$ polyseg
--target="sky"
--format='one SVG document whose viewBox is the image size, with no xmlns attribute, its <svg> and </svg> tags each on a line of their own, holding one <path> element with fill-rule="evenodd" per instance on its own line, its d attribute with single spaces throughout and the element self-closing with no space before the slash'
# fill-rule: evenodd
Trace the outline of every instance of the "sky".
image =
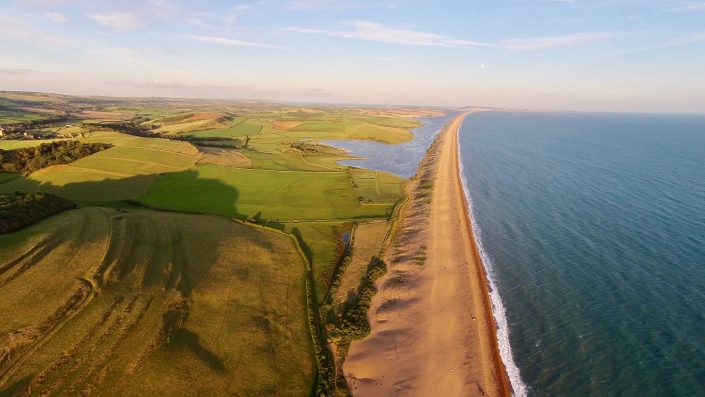
<svg viewBox="0 0 705 397">
<path fill-rule="evenodd" d="M 466 0 L 444 1 L 390 0 L 245 0 L 241 1 L 95 0 L 0 0 L 0 89 L 87 95 L 255 99 L 295 102 L 454 106 L 472 105 L 552 110 L 705 113 L 705 0 Z"/>
</svg>

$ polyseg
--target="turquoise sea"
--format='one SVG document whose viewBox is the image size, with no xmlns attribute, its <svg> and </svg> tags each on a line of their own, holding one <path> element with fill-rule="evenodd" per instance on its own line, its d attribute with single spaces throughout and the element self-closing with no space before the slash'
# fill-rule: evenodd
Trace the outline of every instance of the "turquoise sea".
<svg viewBox="0 0 705 397">
<path fill-rule="evenodd" d="M 474 223 L 493 288 L 493 304 L 499 327 L 499 340 L 517 395 L 539 396 L 705 396 L 705 116 L 556 113 L 487 112 L 472 114 L 463 123 L 459 137 L 464 181 L 469 194 Z"/>
</svg>

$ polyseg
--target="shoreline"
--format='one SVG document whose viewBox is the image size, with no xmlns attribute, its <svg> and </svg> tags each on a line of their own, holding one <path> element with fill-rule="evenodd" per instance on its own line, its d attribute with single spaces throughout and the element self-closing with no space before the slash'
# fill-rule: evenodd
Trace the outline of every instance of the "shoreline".
<svg viewBox="0 0 705 397">
<path fill-rule="evenodd" d="M 399 228 L 385 256 L 389 273 L 378 282 L 379 292 L 374 298 L 368 314 L 372 330 L 367 338 L 351 343 L 344 369 L 353 395 L 376 396 L 398 395 L 491 396 L 511 396 L 511 387 L 499 350 L 487 276 L 474 235 L 460 171 L 457 135 L 461 123 L 470 111 L 454 118 L 446 125 L 428 150 L 408 188 L 406 202 L 400 213 Z"/>
</svg>

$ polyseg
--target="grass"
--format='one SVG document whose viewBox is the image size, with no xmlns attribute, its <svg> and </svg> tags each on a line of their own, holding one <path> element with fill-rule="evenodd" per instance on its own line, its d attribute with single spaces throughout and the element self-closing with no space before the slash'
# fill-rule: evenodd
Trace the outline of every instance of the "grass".
<svg viewBox="0 0 705 397">
<path fill-rule="evenodd" d="M 39 146 L 41 144 L 55 141 L 57 139 L 50 139 L 46 140 L 0 140 L 0 150 L 11 150 L 20 148 L 33 147 Z"/>
<path fill-rule="evenodd" d="M 275 226 L 288 233 L 292 233 L 299 238 L 302 248 L 312 264 L 318 302 L 322 303 L 330 285 L 334 267 L 340 256 L 343 248 L 342 241 L 343 235 L 350 232 L 352 228 L 352 222 L 303 222 L 301 223 L 288 223 Z"/>
<path fill-rule="evenodd" d="M 66 165 L 44 169 L 27 176 L 0 174 L 0 192 L 43 191 L 72 199 L 85 207 L 63 213 L 16 232 L 0 236 L 0 267 L 22 254 L 28 254 L 0 277 L 0 312 L 10 320 L 0 322 L 0 350 L 14 348 L 13 357 L 27 357 L 0 387 L 0 394 L 17 394 L 29 386 L 34 394 L 155 395 L 311 395 L 314 380 L 331 382 L 333 364 L 324 345 L 331 317 L 347 332 L 341 313 L 354 301 L 371 255 L 377 254 L 387 227 L 387 219 L 401 195 L 405 180 L 386 173 L 349 168 L 336 163 L 349 157 L 342 151 L 317 143 L 327 139 L 361 139 L 393 144 L 408 141 L 418 122 L 407 117 L 422 117 L 431 110 L 282 105 L 182 99 L 111 99 L 0 92 L 0 106 L 17 117 L 48 117 L 16 109 L 15 100 L 30 101 L 44 109 L 68 109 L 78 120 L 41 127 L 48 131 L 81 133 L 81 141 L 113 144 L 111 149 Z M 203 143 L 229 145 L 235 148 L 197 148 L 188 142 L 95 131 L 102 118 L 124 115 L 143 127 L 167 134 L 219 139 Z M 204 213 L 250 220 L 295 235 L 312 267 L 308 273 L 291 237 Z M 40 141 L 0 141 L 0 149 L 38 145 Z M 352 250 L 344 250 L 342 239 L 355 226 Z M 141 202 L 154 208 L 193 213 L 187 214 L 138 208 Z M 321 362 L 318 375 L 313 375 L 315 360 Z M 316 310 L 305 311 L 305 296 L 312 308 Z M 31 349 L 41 340 L 42 349 Z"/>
<path fill-rule="evenodd" d="M 262 124 L 252 120 L 243 121 L 242 119 L 238 119 L 233 126 L 226 128 L 219 128 L 196 132 L 187 134 L 196 137 L 214 137 L 218 138 L 243 137 L 250 135 L 256 135 L 262 130 L 263 126 Z"/>
<path fill-rule="evenodd" d="M 84 158 L 67 165 L 49 167 L 4 183 L 0 184 L 0 193 L 7 193 L 16 191 L 31 192 L 47 192 L 80 202 L 88 202 L 113 201 L 139 198 L 147 191 L 148 187 L 156 178 L 158 173 L 179 171 L 189 168 L 198 160 L 200 154 L 196 148 L 185 142 L 135 137 L 116 133 L 96 133 L 80 141 L 93 143 L 98 142 L 108 143 L 116 145 L 104 151 Z"/>
<path fill-rule="evenodd" d="M 366 271 L 371 258 L 379 255 L 385 235 L 389 226 L 388 222 L 367 222 L 356 225 L 353 237 L 353 246 L 352 257 L 341 279 L 341 283 L 333 297 L 333 304 L 340 310 L 346 307 L 355 300 L 359 285 Z"/>
<path fill-rule="evenodd" d="M 5 261 L 35 247 L 38 242 L 50 241 L 49 249 L 37 251 L 29 261 L 21 261 L 0 276 L 0 307 L 5 321 L 0 322 L 0 336 L 21 328 L 12 345 L 4 338 L 2 347 L 14 349 L 9 363 L 0 364 L 3 374 L 12 362 L 18 363 L 0 386 L 0 394 L 30 387 L 33 394 L 156 395 L 266 395 L 299 396 L 311 393 L 313 361 L 306 320 L 303 284 L 305 265 L 290 237 L 210 216 L 161 213 L 147 210 L 121 211 L 87 207 L 56 216 L 17 233 L 0 236 L 0 255 Z M 83 296 L 67 309 L 76 291 L 83 291 Z M 92 280 L 94 286 L 76 279 Z M 31 348 L 41 342 L 41 349 Z"/>
<path fill-rule="evenodd" d="M 367 122 L 381 126 L 390 127 L 394 127 L 407 129 L 420 127 L 422 124 L 414 120 L 405 119 L 396 117 L 371 117 L 363 119 Z"/>
<path fill-rule="evenodd" d="M 351 169 L 349 173 L 354 183 L 355 190 L 358 196 L 362 198 L 364 203 L 374 203 L 395 202 L 401 197 L 404 181 L 402 178 L 387 173 L 363 169 Z"/>
<path fill-rule="evenodd" d="M 366 205 L 359 202 L 349 177 L 345 172 L 314 172 L 280 171 L 252 169 L 235 169 L 206 165 L 195 167 L 185 172 L 165 174 L 158 177 L 142 200 L 145 204 L 158 208 L 189 212 L 212 213 L 244 219 L 254 219 L 279 222 L 295 220 L 323 220 L 380 217 L 386 217 L 391 212 L 394 202 L 373 203 L 378 205 Z"/>
<path fill-rule="evenodd" d="M 18 174 L 14 173 L 9 173 L 4 172 L 0 173 L 0 184 L 7 182 L 19 176 Z"/>
</svg>

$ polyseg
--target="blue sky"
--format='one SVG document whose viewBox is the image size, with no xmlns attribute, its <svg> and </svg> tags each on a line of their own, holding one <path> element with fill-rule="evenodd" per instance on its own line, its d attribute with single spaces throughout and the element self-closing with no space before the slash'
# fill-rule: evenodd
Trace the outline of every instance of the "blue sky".
<svg viewBox="0 0 705 397">
<path fill-rule="evenodd" d="M 0 89 L 46 91 L 73 94 L 260 99 L 284 101 L 429 105 L 480 105 L 538 109 L 705 113 L 705 1 L 669 0 L 611 0 L 367 1 L 329 0 L 193 1 L 153 1 L 5 0 L 0 5 Z"/>
</svg>

